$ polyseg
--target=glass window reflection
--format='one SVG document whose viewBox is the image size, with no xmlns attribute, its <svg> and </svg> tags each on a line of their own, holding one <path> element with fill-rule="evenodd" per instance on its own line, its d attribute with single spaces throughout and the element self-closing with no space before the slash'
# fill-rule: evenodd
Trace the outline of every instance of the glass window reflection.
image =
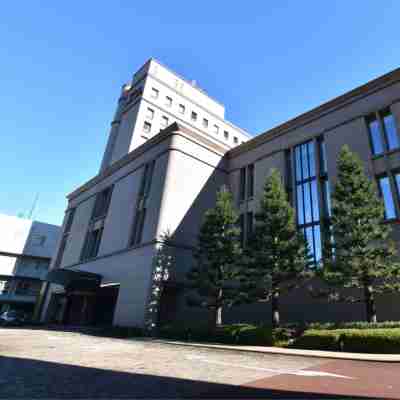
<svg viewBox="0 0 400 400">
<path fill-rule="evenodd" d="M 379 122 L 376 118 L 369 121 L 369 128 L 370 134 L 373 153 L 375 155 L 382 154 L 383 152 L 383 146 L 382 139 L 379 127 Z"/>
<path fill-rule="evenodd" d="M 390 185 L 389 177 L 386 176 L 384 177 L 379 178 L 379 186 L 381 194 L 383 199 L 385 210 L 385 219 L 392 219 L 396 217 L 395 205 L 393 199 L 392 191 Z"/>
<path fill-rule="evenodd" d="M 383 118 L 383 121 L 386 137 L 388 148 L 388 150 L 392 150 L 398 148 L 399 146 L 399 141 L 397 133 L 395 121 L 393 116 L 391 113 L 387 113 Z"/>
</svg>

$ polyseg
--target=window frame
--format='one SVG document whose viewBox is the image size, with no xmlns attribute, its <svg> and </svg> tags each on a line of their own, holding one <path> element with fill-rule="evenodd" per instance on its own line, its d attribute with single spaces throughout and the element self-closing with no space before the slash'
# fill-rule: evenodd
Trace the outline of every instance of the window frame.
<svg viewBox="0 0 400 400">
<path fill-rule="evenodd" d="M 398 218 L 398 212 L 396 206 L 396 191 L 394 194 L 391 182 L 391 178 L 390 174 L 384 173 L 376 176 L 376 182 L 379 196 L 384 206 L 384 222 L 388 222 L 397 220 Z M 389 218 L 388 217 L 386 202 L 383 190 L 382 189 L 381 182 L 383 179 L 387 179 L 388 185 L 388 187 L 390 191 L 390 199 L 392 203 L 393 213 L 394 211 L 394 216 Z"/>
<path fill-rule="evenodd" d="M 369 142 L 371 151 L 372 157 L 380 157 L 386 154 L 393 152 L 400 151 L 400 136 L 399 127 L 395 116 L 392 111 L 390 107 L 385 108 L 380 110 L 369 114 L 365 117 L 366 126 L 367 126 Z M 385 122 L 385 118 L 390 116 L 393 120 L 395 134 L 397 146 L 392 148 L 390 146 L 389 136 L 387 126 Z M 375 121 L 377 125 L 378 135 L 376 136 L 373 135 L 373 131 L 371 128 L 371 124 Z M 379 140 L 379 146 L 381 149 L 380 153 L 375 151 L 375 143 L 374 138 Z"/>
<path fill-rule="evenodd" d="M 157 89 L 153 87 L 152 86 L 151 93 L 151 98 L 154 99 L 158 99 L 159 97 L 159 93 L 160 95 L 159 89 Z"/>
</svg>

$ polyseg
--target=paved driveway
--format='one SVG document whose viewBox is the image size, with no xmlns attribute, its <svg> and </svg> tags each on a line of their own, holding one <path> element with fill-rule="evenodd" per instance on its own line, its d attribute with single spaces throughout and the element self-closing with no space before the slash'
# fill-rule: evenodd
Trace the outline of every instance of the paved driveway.
<svg viewBox="0 0 400 400">
<path fill-rule="evenodd" d="M 186 398 L 190 397 L 227 398 L 327 398 L 341 396 L 362 396 L 400 398 L 400 364 L 356 362 L 238 352 L 234 351 L 203 349 L 164 344 L 143 340 L 128 340 L 103 338 L 76 332 L 64 332 L 39 329 L 0 329 L 0 398 Z"/>
</svg>

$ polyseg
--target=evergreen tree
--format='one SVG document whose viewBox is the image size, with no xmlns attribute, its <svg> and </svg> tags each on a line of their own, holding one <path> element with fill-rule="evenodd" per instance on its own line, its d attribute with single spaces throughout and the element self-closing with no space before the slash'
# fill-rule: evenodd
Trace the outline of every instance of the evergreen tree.
<svg viewBox="0 0 400 400">
<path fill-rule="evenodd" d="M 396 253 L 393 242 L 389 240 L 390 228 L 388 224 L 384 224 L 384 205 L 377 195 L 375 184 L 366 176 L 362 162 L 347 146 L 343 146 L 338 158 L 338 179 L 332 197 L 332 240 L 330 244 L 330 251 L 324 261 L 324 267 L 321 271 L 322 278 L 336 290 L 329 291 L 329 297 L 334 300 L 351 302 L 364 301 L 366 309 L 366 317 L 368 322 L 376 322 L 375 293 L 386 293 L 400 290 L 400 269 L 395 257 Z M 342 287 L 361 290 L 360 296 L 346 296 L 338 289 Z"/>
<path fill-rule="evenodd" d="M 205 214 L 204 220 L 199 233 L 197 249 L 194 254 L 195 265 L 188 274 L 187 279 L 188 287 L 193 289 L 196 295 L 188 296 L 188 305 L 202 307 L 208 309 L 210 314 L 209 326 L 212 330 L 222 323 L 222 306 L 231 306 L 234 301 L 236 291 L 233 284 L 237 273 L 235 265 L 241 253 L 240 242 L 240 230 L 237 226 L 238 217 L 234 209 L 231 193 L 224 187 L 218 192 L 215 208 L 208 210 Z"/>
<path fill-rule="evenodd" d="M 279 326 L 280 322 L 279 305 L 279 298 L 281 294 L 294 288 L 306 278 L 312 276 L 309 267 L 311 263 L 308 246 L 303 236 L 297 229 L 294 210 L 289 204 L 286 193 L 282 184 L 280 173 L 274 169 L 266 180 L 262 197 L 260 203 L 259 211 L 255 214 L 255 227 L 253 233 L 247 242 L 244 260 L 245 267 L 241 267 L 245 273 L 241 295 L 246 302 L 261 301 L 271 301 L 272 313 L 272 323 L 273 327 Z"/>
</svg>

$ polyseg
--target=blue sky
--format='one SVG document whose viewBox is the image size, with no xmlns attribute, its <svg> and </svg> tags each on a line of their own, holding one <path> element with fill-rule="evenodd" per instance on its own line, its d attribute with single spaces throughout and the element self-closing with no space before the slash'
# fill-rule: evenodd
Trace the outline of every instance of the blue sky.
<svg viewBox="0 0 400 400">
<path fill-rule="evenodd" d="M 0 166 L 2 186 L 0 212 L 15 215 L 29 212 L 37 191 L 40 195 L 34 217 L 49 223 L 61 223 L 66 205 L 65 195 L 95 175 L 98 170 L 121 85 L 152 55 L 187 79 L 193 79 L 212 96 L 226 105 L 228 119 L 255 134 L 262 132 L 278 124 L 399 66 L 399 28 L 400 2 L 392 1 L 301 1 L 252 1 L 244 2 L 204 0 L 200 2 L 168 1 L 143 2 L 133 1 L 60 1 L 3 2 L 0 17 L 0 106 L 1 147 Z"/>
</svg>

